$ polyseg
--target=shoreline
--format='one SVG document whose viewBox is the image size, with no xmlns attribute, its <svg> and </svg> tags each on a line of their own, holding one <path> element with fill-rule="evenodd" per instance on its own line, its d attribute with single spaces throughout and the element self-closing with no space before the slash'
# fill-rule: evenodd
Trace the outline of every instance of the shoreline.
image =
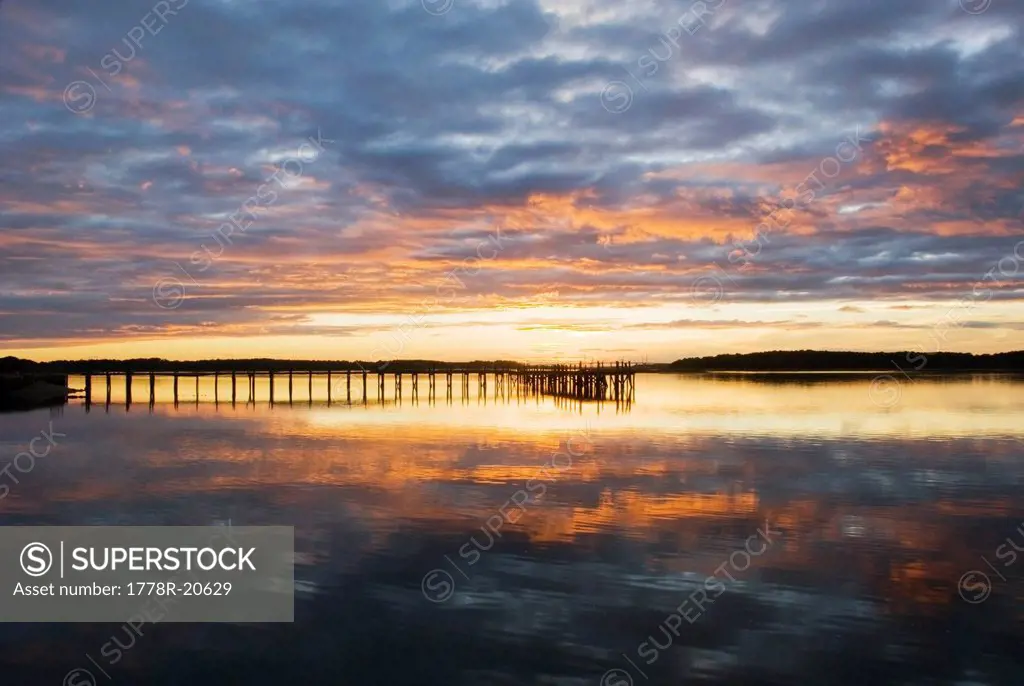
<svg viewBox="0 0 1024 686">
<path fill-rule="evenodd" d="M 592 369 L 598 366 L 609 372 L 623 364 L 633 373 L 718 374 L 863 374 L 917 376 L 933 374 L 1024 373 L 1024 351 L 984 354 L 941 352 L 927 354 L 909 351 L 891 352 L 777 351 L 684 358 L 662 363 L 637 363 L 625 361 L 590 362 L 534 363 L 501 359 L 460 362 L 414 359 L 386 360 L 300 360 L 265 358 L 178 360 L 158 358 L 72 360 L 40 362 L 11 357 L 0 358 L 0 377 L 124 374 L 175 373 L 191 375 L 245 373 L 332 373 L 368 374 L 485 373 L 558 368 L 565 370 L 581 367 Z"/>
</svg>

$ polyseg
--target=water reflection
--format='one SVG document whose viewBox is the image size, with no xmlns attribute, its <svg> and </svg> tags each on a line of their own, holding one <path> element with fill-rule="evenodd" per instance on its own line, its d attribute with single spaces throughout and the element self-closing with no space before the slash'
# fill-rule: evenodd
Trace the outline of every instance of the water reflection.
<svg viewBox="0 0 1024 686">
<path fill-rule="evenodd" d="M 296 526 L 299 591 L 293 626 L 153 625 L 113 664 L 100 652 L 118 625 L 8 626 L 0 657 L 11 683 L 56 683 L 90 656 L 119 683 L 271 684 L 286 679 L 315 684 L 343 681 L 398 684 L 563 683 L 771 683 L 1018 683 L 1024 560 L 1009 560 L 1008 537 L 1021 546 L 1024 383 L 993 376 L 913 382 L 901 389 L 900 403 L 881 408 L 871 395 L 871 378 L 796 383 L 745 378 L 642 376 L 629 411 L 606 405 L 561 406 L 549 399 L 430 402 L 336 403 L 316 396 L 273 406 L 258 392 L 254 404 L 209 403 L 224 390 L 200 385 L 199 402 L 157 402 L 150 411 L 86 412 L 81 400 L 59 410 L 0 417 L 5 463 L 50 422 L 65 437 L 27 473 L 20 472 L 0 506 L 3 524 L 283 524 Z M 779 532 L 754 556 L 757 531 Z M 980 603 L 982 577 L 960 578 L 973 570 L 987 575 L 989 596 Z"/>
</svg>

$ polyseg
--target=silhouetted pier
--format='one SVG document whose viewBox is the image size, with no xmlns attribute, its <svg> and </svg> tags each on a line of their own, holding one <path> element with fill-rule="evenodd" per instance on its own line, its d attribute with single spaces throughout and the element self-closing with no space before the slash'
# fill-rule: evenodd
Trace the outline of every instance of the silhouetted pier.
<svg viewBox="0 0 1024 686">
<path fill-rule="evenodd" d="M 94 402 L 93 380 L 96 376 L 104 381 L 106 405 L 110 406 L 115 383 L 124 383 L 124 402 L 127 410 L 133 404 L 133 382 L 140 377 L 147 379 L 148 400 L 151 407 L 156 403 L 158 380 L 170 380 L 170 399 L 177 405 L 181 400 L 183 383 L 193 382 L 195 387 L 193 402 L 200 403 L 200 377 L 213 378 L 213 403 L 220 403 L 221 387 L 231 380 L 225 391 L 225 401 L 255 404 L 261 395 L 272 405 L 282 401 L 295 404 L 296 377 L 306 381 L 305 401 L 311 404 L 318 389 L 326 387 L 326 404 L 362 402 L 366 404 L 372 396 L 382 403 L 389 394 L 399 401 L 404 395 L 414 402 L 419 401 L 421 377 L 425 377 L 425 397 L 431 402 L 435 402 L 440 386 L 444 388 L 444 396 L 450 403 L 454 395 L 453 386 L 458 383 L 462 401 L 466 402 L 472 396 L 471 381 L 476 376 L 476 399 L 486 400 L 491 388 L 495 399 L 518 399 L 550 397 L 574 403 L 602 403 L 631 404 L 635 396 L 635 372 L 632 363 L 619 362 L 611 365 L 569 365 L 525 366 L 487 369 L 473 368 L 430 368 L 424 371 L 380 368 L 371 370 L 362 367 L 331 370 L 295 368 L 284 370 L 198 370 L 164 371 L 122 370 L 83 374 L 85 382 L 84 397 L 87 411 Z M 282 377 L 287 377 L 285 398 L 279 396 Z"/>
</svg>

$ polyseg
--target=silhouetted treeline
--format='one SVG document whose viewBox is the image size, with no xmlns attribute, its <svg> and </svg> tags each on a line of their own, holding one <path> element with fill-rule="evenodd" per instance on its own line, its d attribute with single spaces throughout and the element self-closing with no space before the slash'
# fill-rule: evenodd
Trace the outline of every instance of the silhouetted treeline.
<svg viewBox="0 0 1024 686">
<path fill-rule="evenodd" d="M 416 372 L 423 373 L 433 370 L 443 372 L 452 369 L 466 370 L 470 372 L 522 368 L 530 365 L 507 360 L 462 362 L 458 363 L 424 360 L 336 361 L 287 360 L 273 359 L 245 359 L 178 361 L 159 358 L 140 358 L 125 360 L 68 360 L 45 362 L 37 362 L 11 357 L 0 358 L 0 374 L 35 373 L 96 374 L 104 372 L 228 372 L 232 371 L 281 372 L 296 370 L 321 372 L 350 370 L 360 373 L 364 370 L 373 374 L 378 371 L 407 373 Z"/>
<path fill-rule="evenodd" d="M 925 373 L 938 372 L 1024 371 L 1024 351 L 977 355 L 969 353 L 938 352 L 934 353 L 911 352 L 869 353 L 802 350 L 804 351 L 776 351 L 742 354 L 725 354 L 708 357 L 681 359 L 667 365 L 667 369 L 674 372 L 737 371 L 791 372 L 804 371 L 845 371 Z"/>
<path fill-rule="evenodd" d="M 884 353 L 805 351 L 777 351 L 681 359 L 669 364 L 634 365 L 634 372 L 700 372 L 723 371 L 776 372 L 813 372 L 844 371 L 926 373 L 980 372 L 991 371 L 1024 372 L 1024 351 L 993 354 L 897 352 Z M 497 369 L 518 369 L 531 365 L 508 360 L 457 362 L 446 362 L 426 360 L 328 361 L 247 359 L 180 361 L 151 358 L 123 360 L 88 360 L 41 362 L 6 357 L 0 359 L 0 374 L 24 373 L 95 374 L 106 372 L 193 372 L 204 373 L 237 371 L 284 372 L 295 370 L 320 372 L 351 370 L 355 372 L 424 373 L 433 370 L 441 373 L 453 369 L 481 372 Z"/>
</svg>

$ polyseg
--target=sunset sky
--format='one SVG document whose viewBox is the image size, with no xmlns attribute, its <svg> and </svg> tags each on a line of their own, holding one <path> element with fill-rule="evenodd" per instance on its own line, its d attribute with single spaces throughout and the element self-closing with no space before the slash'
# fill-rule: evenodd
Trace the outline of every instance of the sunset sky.
<svg viewBox="0 0 1024 686">
<path fill-rule="evenodd" d="M 215 357 L 672 360 L 688 356 L 773 349 L 948 350 L 991 352 L 1024 348 L 1024 4 L 1016 0 L 707 0 L 700 2 L 581 0 L 289 0 L 277 3 L 229 0 L 2 0 L 0 15 L 0 352 L 41 360 L 98 357 Z"/>
</svg>

